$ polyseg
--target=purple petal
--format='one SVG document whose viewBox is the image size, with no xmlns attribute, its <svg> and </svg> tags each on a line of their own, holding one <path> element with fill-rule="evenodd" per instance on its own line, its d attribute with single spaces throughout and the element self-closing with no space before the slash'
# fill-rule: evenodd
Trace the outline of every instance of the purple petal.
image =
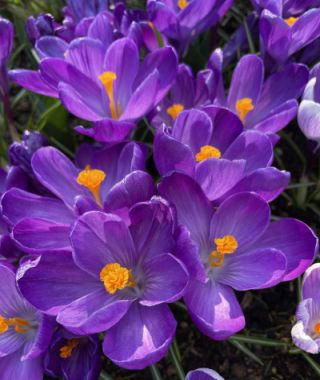
<svg viewBox="0 0 320 380">
<path fill-rule="evenodd" d="M 101 283 L 101 288 L 74 301 L 61 310 L 60 311 L 57 317 L 57 321 L 64 326 L 70 331 L 75 334 L 84 335 L 102 332 L 114 326 L 127 312 L 134 300 L 122 300 L 116 295 L 111 295 L 105 290 L 102 281 Z"/>
<path fill-rule="evenodd" d="M 156 191 L 153 179 L 149 174 L 142 171 L 134 171 L 126 176 L 114 186 L 110 190 L 106 197 L 104 205 L 104 210 L 107 212 L 113 212 L 120 216 L 125 220 L 129 221 L 129 209 L 136 203 L 147 201 L 154 195 Z"/>
<path fill-rule="evenodd" d="M 311 140 L 320 141 L 320 104 L 314 102 L 309 100 L 303 100 L 299 107 L 298 118 L 299 127 L 306 137 Z"/>
<path fill-rule="evenodd" d="M 196 168 L 195 179 L 201 186 L 208 199 L 212 201 L 221 197 L 232 188 L 243 178 L 246 162 L 243 160 L 230 161 L 225 159 L 220 159 L 210 158 L 199 163 Z"/>
<path fill-rule="evenodd" d="M 286 218 L 272 223 L 270 225 L 263 235 L 255 245 L 260 248 L 271 247 L 281 251 L 286 256 L 287 262 L 287 270 L 283 280 L 288 281 L 294 279 L 303 273 L 313 261 L 317 252 L 318 246 L 318 240 L 312 230 L 306 225 L 303 222 L 293 219 Z"/>
<path fill-rule="evenodd" d="M 171 175 L 163 178 L 159 185 L 159 192 L 164 198 L 173 203 L 177 210 L 178 218 L 179 223 L 186 226 L 190 232 L 192 239 L 201 246 L 203 244 L 207 241 L 209 230 L 210 219 L 213 211 L 211 203 L 209 201 L 205 196 L 199 184 L 190 177 L 179 173 L 175 173 Z"/>
<path fill-rule="evenodd" d="M 104 70 L 114 72 L 116 75 L 116 79 L 114 83 L 116 104 L 120 101 L 121 109 L 125 109 L 133 91 L 133 83 L 137 75 L 139 66 L 139 53 L 136 44 L 130 38 L 122 38 L 112 43 L 106 53 L 104 61 Z"/>
<path fill-rule="evenodd" d="M 152 307 L 144 307 L 135 302 L 131 307 L 125 316 L 113 327 L 106 334 L 103 344 L 103 348 L 104 354 L 118 366 L 129 369 L 142 369 L 160 360 L 166 353 L 171 343 L 175 333 L 176 323 L 167 305 L 160 305 Z M 119 345 L 119 342 L 126 342 L 126 345 Z"/>
<path fill-rule="evenodd" d="M 58 98 L 57 88 L 51 86 L 41 78 L 40 72 L 36 71 L 28 70 L 11 70 L 9 73 L 9 77 L 12 81 L 25 88 L 29 90 L 38 94 L 53 97 Z"/>
<path fill-rule="evenodd" d="M 320 296 L 318 291 L 318 287 L 320 282 L 320 265 L 319 263 L 315 263 L 306 270 L 303 280 L 302 285 L 302 297 L 304 300 L 307 299 L 312 299 L 312 301 L 315 305 L 319 307 L 320 305 Z"/>
<path fill-rule="evenodd" d="M 74 220 L 74 216 L 66 206 L 59 200 L 52 198 L 37 195 L 15 188 L 13 188 L 5 193 L 2 198 L 2 214 L 14 225 L 22 219 L 27 217 L 32 218 L 40 218 L 58 222 L 62 221 L 67 224 L 71 224 Z"/>
<path fill-rule="evenodd" d="M 112 43 L 113 39 L 113 31 L 110 19 L 107 14 L 106 14 L 102 12 L 96 16 L 90 26 L 88 30 L 88 37 L 99 40 L 104 44 L 102 45 L 106 48 Z"/>
<path fill-rule="evenodd" d="M 233 291 L 230 287 L 220 284 L 214 281 L 209 281 L 205 284 L 201 283 L 197 281 L 193 281 L 189 286 L 184 298 L 191 316 L 194 322 L 200 331 L 211 338 L 217 340 L 222 340 L 228 338 L 245 327 L 245 320 L 240 306 Z"/>
<path fill-rule="evenodd" d="M 240 59 L 233 74 L 228 97 L 228 103 L 232 110 L 235 110 L 235 108 L 237 101 L 244 98 L 248 98 L 252 99 L 252 103 L 256 104 L 260 94 L 263 82 L 264 76 L 264 67 L 262 59 L 255 55 L 248 54 Z"/>
<path fill-rule="evenodd" d="M 190 148 L 174 138 L 170 136 L 168 131 L 162 130 L 164 131 L 159 130 L 156 135 L 154 142 L 154 159 L 156 167 L 160 174 L 161 175 L 165 175 L 173 171 L 179 171 L 188 175 L 193 176 L 196 162 L 194 155 Z"/>
<path fill-rule="evenodd" d="M 266 201 L 270 202 L 279 196 L 283 191 L 287 187 L 290 180 L 290 173 L 285 171 L 281 171 L 273 167 L 268 167 L 266 168 L 258 169 L 248 176 L 244 178 L 221 199 L 219 200 L 225 199 L 233 194 L 236 194 L 240 192 L 255 192 Z"/>
<path fill-rule="evenodd" d="M 239 160 L 241 159 L 245 160 L 245 171 L 246 175 L 251 174 L 254 170 L 268 166 L 272 163 L 273 157 L 273 147 L 271 143 L 269 138 L 264 134 L 254 131 L 245 131 L 231 144 L 223 156 L 225 158 L 231 160 Z"/>
<path fill-rule="evenodd" d="M 102 142 L 116 142 L 124 140 L 135 127 L 135 124 L 130 122 L 120 121 L 108 119 L 104 119 L 96 122 L 93 124 L 93 128 L 85 128 L 81 126 L 76 127 L 75 130 L 79 133 L 93 138 L 97 141 Z"/>
<path fill-rule="evenodd" d="M 42 219 L 32 218 L 25 218 L 18 222 L 14 227 L 12 233 L 14 240 L 23 251 L 33 254 L 45 254 L 49 251 L 63 251 L 71 249 L 69 240 L 70 226 L 62 223 Z"/>
<path fill-rule="evenodd" d="M 78 218 L 71 233 L 70 237 L 74 253 L 74 260 L 78 266 L 98 279 L 101 271 L 107 263 L 118 263 L 125 267 L 132 269 L 134 267 L 136 255 L 135 248 L 127 226 L 124 221 L 115 215 L 111 214 L 107 214 L 97 211 L 93 211 L 85 214 Z"/>
<path fill-rule="evenodd" d="M 232 235 L 238 240 L 238 250 L 244 251 L 252 246 L 253 243 L 259 239 L 266 229 L 268 227 L 270 215 L 270 210 L 268 205 L 264 200 L 253 193 L 240 193 L 232 196 L 225 200 L 220 206 L 212 218 L 210 235 L 212 239 L 219 238 L 228 235 Z"/>
<path fill-rule="evenodd" d="M 179 261 L 173 256 L 169 254 L 158 256 L 156 256 L 144 263 L 145 285 L 144 291 L 141 299 L 139 303 L 145 306 L 154 306 L 158 304 L 174 302 L 181 298 L 187 286 L 189 277 L 188 273 L 180 261 Z"/>
<path fill-rule="evenodd" d="M 292 27 L 292 43 L 290 49 L 290 53 L 292 54 L 314 41 L 314 40 L 320 36 L 320 9 L 311 9 L 300 16 Z"/>
<path fill-rule="evenodd" d="M 216 371 L 206 368 L 201 368 L 196 370 L 195 370 L 188 373 L 185 380 L 224 380 Z"/>
<path fill-rule="evenodd" d="M 145 260 L 155 257 L 162 254 L 172 252 L 174 245 L 173 233 L 174 229 L 172 212 L 167 203 L 163 199 L 155 197 L 151 201 L 138 204 L 130 210 L 129 216 L 131 223 L 129 228 L 134 242 L 136 251 L 139 256 Z"/>
<path fill-rule="evenodd" d="M 68 206 L 72 208 L 74 204 L 76 196 L 81 195 L 89 195 L 88 191 L 83 187 L 77 183 L 76 179 L 78 175 L 79 171 L 68 158 L 56 149 L 52 147 L 45 147 L 40 149 L 33 155 L 32 162 L 32 167 L 35 174 L 40 182 L 44 186 L 64 202 Z"/>
<path fill-rule="evenodd" d="M 217 276 L 216 280 L 237 290 L 242 290 L 261 289 L 271 287 L 279 283 L 282 279 L 286 272 L 286 258 L 281 251 L 271 248 L 260 249 L 251 251 L 247 253 L 240 248 L 241 252 L 236 252 L 232 255 L 226 257 L 223 266 Z"/>
<path fill-rule="evenodd" d="M 68 48 L 68 44 L 62 39 L 58 37 L 52 36 L 45 36 L 40 38 L 36 41 L 35 48 L 37 52 L 41 59 L 49 57 L 57 58 L 61 58 L 64 59 L 64 55 L 66 51 Z"/>
<path fill-rule="evenodd" d="M 77 267 L 74 262 L 70 252 L 61 252 L 57 253 L 48 252 L 47 254 L 39 257 L 29 258 L 25 259 L 18 270 L 17 279 L 19 288 L 25 298 L 38 309 L 50 315 L 57 315 L 60 310 L 65 306 L 91 292 L 92 292 L 100 287 L 100 283 L 88 274 Z"/>
<path fill-rule="evenodd" d="M 27 379 L 38 380 L 42 380 L 44 375 L 44 371 L 42 362 L 41 358 L 32 359 L 21 361 L 22 350 L 19 350 L 14 353 L 10 355 L 0 358 L 0 362 L 1 376 L 2 380 L 23 380 Z"/>
</svg>

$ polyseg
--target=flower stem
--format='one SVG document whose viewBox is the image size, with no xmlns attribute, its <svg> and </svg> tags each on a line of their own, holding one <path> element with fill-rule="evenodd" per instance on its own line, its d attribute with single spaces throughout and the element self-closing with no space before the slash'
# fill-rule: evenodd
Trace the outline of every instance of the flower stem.
<svg viewBox="0 0 320 380">
<path fill-rule="evenodd" d="M 113 380 L 113 378 L 104 371 L 102 370 L 100 373 L 99 380 Z"/>
<path fill-rule="evenodd" d="M 160 373 L 156 365 L 151 365 L 149 368 L 152 375 L 153 380 L 162 380 L 161 374 Z"/>
<path fill-rule="evenodd" d="M 179 361 L 174 349 L 172 345 L 169 350 L 169 352 L 170 358 L 176 370 L 179 380 L 185 380 L 185 374 L 182 367 L 180 362 Z"/>
</svg>

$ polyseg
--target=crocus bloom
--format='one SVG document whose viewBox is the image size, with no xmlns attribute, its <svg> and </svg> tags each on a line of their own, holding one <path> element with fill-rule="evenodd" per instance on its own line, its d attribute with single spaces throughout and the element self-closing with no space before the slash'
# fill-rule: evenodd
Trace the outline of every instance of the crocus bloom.
<svg viewBox="0 0 320 380">
<path fill-rule="evenodd" d="M 301 103 L 299 107 L 298 116 L 298 123 L 301 130 L 307 138 L 316 141 L 319 145 L 320 141 L 320 72 L 319 67 L 315 71 L 315 75 L 308 83 L 304 92 Z"/>
<path fill-rule="evenodd" d="M 83 145 L 78 152 L 79 167 L 75 166 L 70 160 L 56 149 L 51 147 L 40 148 L 32 157 L 32 167 L 34 174 L 39 182 L 57 198 L 38 195 L 18 189 L 11 189 L 2 196 L 2 207 L 4 216 L 10 223 L 13 228 L 13 236 L 18 245 L 26 252 L 35 253 L 44 253 L 51 249 L 56 251 L 70 249 L 69 235 L 72 224 L 78 216 L 89 210 L 98 210 L 103 208 L 107 211 L 117 212 L 125 217 L 129 208 L 137 202 L 150 199 L 154 192 L 152 179 L 147 173 L 143 172 L 146 152 L 139 144 L 132 143 L 123 143 L 103 148 L 96 148 L 89 145 Z"/>
<path fill-rule="evenodd" d="M 159 193 L 171 202 L 177 209 L 178 222 L 187 227 L 193 244 L 193 255 L 188 252 L 180 251 L 178 256 L 188 267 L 191 277 L 184 299 L 193 320 L 200 330 L 211 338 L 219 340 L 225 339 L 242 329 L 245 324 L 244 316 L 233 290 L 241 291 L 268 288 L 282 281 L 292 280 L 301 274 L 314 260 L 317 250 L 317 239 L 309 227 L 295 219 L 283 219 L 270 224 L 270 210 L 268 204 L 254 193 L 238 193 L 228 198 L 215 210 L 213 205 L 205 196 L 199 185 L 190 177 L 179 173 L 175 173 L 163 179 L 159 186 Z"/>
<path fill-rule="evenodd" d="M 227 107 L 239 116 L 246 128 L 252 129 L 269 134 L 274 134 L 286 126 L 296 115 L 298 107 L 297 99 L 302 93 L 309 77 L 309 72 L 306 66 L 299 64 L 288 64 L 280 71 L 271 75 L 264 81 L 264 65 L 262 59 L 255 55 L 249 54 L 241 58 L 234 71 L 227 99 L 224 98 L 223 92 L 220 87 L 217 92 L 218 96 L 213 103 Z M 210 60 L 208 66 L 217 71 L 221 65 L 222 56 L 215 50 Z M 222 79 L 216 84 L 221 87 Z"/>
<path fill-rule="evenodd" d="M 101 12 L 107 10 L 109 1 L 107 0 L 97 0 L 93 1 L 81 0 L 67 0 L 67 5 L 64 9 L 65 16 L 70 18 L 75 23 L 79 23 L 83 19 L 92 17 L 97 15 Z"/>
<path fill-rule="evenodd" d="M 214 106 L 206 106 L 200 110 L 192 109 L 188 111 L 183 111 L 177 118 L 172 129 L 165 127 L 158 130 L 154 142 L 154 160 L 159 173 L 163 176 L 173 171 L 179 171 L 193 177 L 201 186 L 207 197 L 213 201 L 220 202 L 229 195 L 241 191 L 255 191 L 267 201 L 271 201 L 279 195 L 287 185 L 290 177 L 289 173 L 270 166 L 273 159 L 273 149 L 269 138 L 263 133 L 253 130 L 245 131 L 239 118 L 227 109 Z"/>
<path fill-rule="evenodd" d="M 287 18 L 280 4 L 279 8 L 272 11 L 265 9 L 263 11 L 260 18 L 260 32 L 261 48 L 266 64 L 272 68 L 284 63 L 288 60 L 288 58 L 303 48 L 311 43 L 320 36 L 320 9 L 311 9 L 302 14 L 298 17 L 291 16 Z"/>
<path fill-rule="evenodd" d="M 307 352 L 313 354 L 318 354 L 320 351 L 320 299 L 319 295 L 320 277 L 320 264 L 315 264 L 308 268 L 304 276 L 302 284 L 301 295 L 302 299 L 298 306 L 296 316 L 297 322 L 293 327 L 291 332 L 293 341 L 298 347 Z"/>
<path fill-rule="evenodd" d="M 12 118 L 9 100 L 8 75 L 7 66 L 8 60 L 12 49 L 13 43 L 14 30 L 11 22 L 1 17 L 0 18 L 0 102 L 3 102 L 4 108 L 5 113 L 7 113 L 7 117 Z"/>
<path fill-rule="evenodd" d="M 66 380 L 77 380 L 81 379 L 90 380 L 95 380 L 98 378 L 101 368 L 101 362 L 100 343 L 97 335 L 91 335 L 83 337 L 72 334 L 63 328 L 60 327 L 54 335 L 52 339 L 44 360 L 45 371 L 48 375 L 62 378 Z"/>
<path fill-rule="evenodd" d="M 283 14 L 284 18 L 288 18 L 292 16 L 297 16 L 301 14 L 307 10 L 311 8 L 315 8 L 320 5 L 320 0 L 303 0 L 305 1 L 297 0 L 252 0 L 252 2 L 255 7 L 261 13 L 263 9 L 267 9 L 271 12 L 278 14 Z"/>
<path fill-rule="evenodd" d="M 208 104 L 215 98 L 215 94 L 211 92 L 217 87 L 213 84 L 215 79 L 213 71 L 209 69 L 199 71 L 195 78 L 190 67 L 184 64 L 180 64 L 178 67 L 177 77 L 168 95 L 164 99 L 156 108 L 151 116 L 152 120 L 152 125 L 155 127 L 159 127 L 164 123 L 168 126 L 172 125 L 182 111 L 187 109 L 199 107 L 203 105 Z"/>
<path fill-rule="evenodd" d="M 116 141 L 123 140 L 135 126 L 133 122 L 144 116 L 162 100 L 175 80 L 177 68 L 177 57 L 172 47 L 166 47 L 152 52 L 140 64 L 138 48 L 130 38 L 123 38 L 114 42 L 106 49 L 101 41 L 89 37 L 74 40 L 69 46 L 64 58 L 48 58 L 41 61 L 40 66 L 40 75 L 50 88 L 47 95 L 59 96 L 64 106 L 77 117 L 94 122 L 93 129 L 77 128 L 78 132 L 93 137 L 99 141 Z M 15 71 L 11 74 L 11 78 L 28 88 L 32 89 L 33 83 L 29 84 L 26 78 L 19 72 Z"/>
<path fill-rule="evenodd" d="M 202 368 L 192 371 L 189 372 L 186 377 L 185 380 L 224 380 L 216 371 L 206 368 Z"/>
<path fill-rule="evenodd" d="M 0 313 L 0 357 L 1 379 L 6 380 L 24 380 L 26 379 L 43 380 L 43 354 L 49 345 L 52 334 L 53 325 L 51 318 L 42 314 L 30 305 L 22 297 L 16 287 L 15 272 L 3 263 L 0 263 L 0 286 L 1 290 Z"/>
<path fill-rule="evenodd" d="M 175 333 L 176 322 L 166 304 L 175 301 L 181 297 L 185 290 L 188 280 L 188 274 L 183 264 L 174 256 L 176 245 L 174 236 L 175 228 L 171 210 L 161 198 L 155 198 L 150 201 L 137 204 L 129 211 L 130 222 L 129 226 L 118 216 L 97 211 L 88 212 L 78 218 L 71 233 L 71 240 L 73 248 L 73 258 L 70 252 L 55 254 L 49 253 L 40 257 L 26 261 L 19 270 L 19 282 L 21 291 L 33 305 L 49 314 L 57 315 L 57 321 L 73 333 L 81 335 L 107 331 L 103 345 L 104 354 L 118 365 L 130 369 L 141 369 L 161 359 L 167 351 Z"/>
<path fill-rule="evenodd" d="M 150 21 L 157 27 L 157 29 L 167 37 L 177 42 L 179 46 L 179 51 L 183 54 L 186 52 L 188 45 L 195 37 L 209 28 L 217 24 L 231 6 L 233 4 L 233 0 L 183 0 L 174 0 L 170 1 L 164 0 L 148 0 L 147 5 L 147 9 Z"/>
</svg>

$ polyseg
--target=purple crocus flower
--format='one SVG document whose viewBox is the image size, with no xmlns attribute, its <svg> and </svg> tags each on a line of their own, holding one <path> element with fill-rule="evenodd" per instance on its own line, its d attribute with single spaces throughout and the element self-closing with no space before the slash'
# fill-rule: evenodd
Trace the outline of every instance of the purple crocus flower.
<svg viewBox="0 0 320 380">
<path fill-rule="evenodd" d="M 98 148 L 88 145 L 83 145 L 80 149 L 78 155 L 78 168 L 70 160 L 56 149 L 51 147 L 40 148 L 32 157 L 32 167 L 34 174 L 40 183 L 56 197 L 38 195 L 18 189 L 11 189 L 2 196 L 2 206 L 3 214 L 13 227 L 12 234 L 17 244 L 23 251 L 33 253 L 45 253 L 51 250 L 57 251 L 70 249 L 69 235 L 71 226 L 77 217 L 87 211 L 103 209 L 109 212 L 117 212 L 125 218 L 130 207 L 137 202 L 150 199 L 154 192 L 153 180 L 147 173 L 143 172 L 146 152 L 139 144 L 132 143 L 121 143 L 110 147 Z"/>
<path fill-rule="evenodd" d="M 77 380 L 81 379 L 88 380 L 95 380 L 98 378 L 101 368 L 101 362 L 100 343 L 97 335 L 79 336 L 72 334 L 63 328 L 61 326 L 54 335 L 44 360 L 45 371 L 49 376 L 58 377 L 68 380 Z"/>
<path fill-rule="evenodd" d="M 320 0 L 302 0 L 304 1 L 298 0 L 251 0 L 254 6 L 258 12 L 262 12 L 265 8 L 266 9 L 273 13 L 278 14 L 283 14 L 285 18 L 292 16 L 298 16 L 311 8 L 317 8 L 320 4 Z"/>
<path fill-rule="evenodd" d="M 77 117 L 94 122 L 93 129 L 76 128 L 78 132 L 104 142 L 123 140 L 135 126 L 134 122 L 145 115 L 161 101 L 168 91 L 175 80 L 177 68 L 177 57 L 175 51 L 170 47 L 159 49 L 149 54 L 140 65 L 137 45 L 130 38 L 123 38 L 114 42 L 106 49 L 100 41 L 90 38 L 75 39 L 70 45 L 64 58 L 48 58 L 41 61 L 40 66 L 40 75 L 49 88 L 47 95 L 52 96 L 59 96 L 64 106 Z M 15 71 L 11 73 L 11 78 L 30 89 L 34 88 L 34 83 L 29 83 L 29 79 L 24 76 L 25 72 Z M 47 91 L 41 91 L 44 95 Z"/>
<path fill-rule="evenodd" d="M 320 141 L 320 80 L 320 72 L 319 67 L 314 70 L 314 76 L 311 78 L 306 87 L 302 99 L 302 101 L 299 107 L 298 116 L 298 123 L 301 130 L 307 138 L 316 141 L 319 145 Z"/>
<path fill-rule="evenodd" d="M 109 1 L 107 0 L 95 0 L 91 1 L 83 0 L 67 0 L 67 5 L 64 9 L 64 13 L 66 17 L 70 18 L 75 23 L 79 23 L 82 19 L 87 18 L 93 17 L 99 14 L 99 13 L 108 9 Z"/>
<path fill-rule="evenodd" d="M 188 111 L 183 111 L 177 118 L 172 128 L 164 127 L 158 130 L 154 142 L 154 160 L 161 177 L 173 171 L 179 171 L 193 177 L 201 186 L 207 197 L 212 201 L 219 203 L 229 195 L 242 191 L 255 191 L 267 201 L 271 201 L 279 195 L 288 184 L 290 177 L 289 172 L 281 171 L 271 166 L 273 158 L 273 148 L 269 138 L 264 134 L 255 130 L 244 130 L 242 123 L 234 113 L 224 108 L 213 106 L 207 106 L 200 110 L 192 109 Z"/>
<path fill-rule="evenodd" d="M 199 369 L 192 371 L 189 372 L 186 377 L 185 380 L 224 380 L 224 378 L 220 376 L 217 372 L 211 369 L 205 368 L 199 368 Z"/>
<path fill-rule="evenodd" d="M 192 108 L 196 108 L 209 103 L 214 99 L 216 94 L 212 92 L 217 88 L 214 84 L 215 78 L 214 72 L 210 69 L 200 70 L 195 77 L 190 67 L 185 64 L 180 64 L 178 68 L 176 80 L 171 88 L 170 92 L 156 108 L 150 116 L 152 124 L 156 128 L 160 126 L 164 123 L 168 126 L 171 126 L 182 111 Z"/>
<path fill-rule="evenodd" d="M 10 54 L 13 46 L 14 30 L 11 22 L 1 17 L 0 18 L 0 102 L 3 102 L 4 112 L 11 123 L 13 119 L 12 112 L 10 106 L 9 94 L 8 77 L 8 72 L 7 65 Z"/>
<path fill-rule="evenodd" d="M 0 266 L 0 283 L 1 291 L 0 314 L 0 358 L 1 378 L 4 380 L 23 380 L 27 379 L 42 380 L 44 371 L 43 366 L 43 354 L 49 345 L 52 334 L 53 324 L 50 317 L 44 315 L 31 306 L 20 294 L 16 286 L 15 274 L 11 268 L 1 261 Z"/>
<path fill-rule="evenodd" d="M 298 17 L 288 16 L 282 6 L 281 1 L 278 1 L 279 5 L 273 10 L 264 9 L 260 18 L 260 37 L 262 54 L 267 65 L 271 68 L 284 64 L 291 56 L 317 39 L 320 35 L 320 23 L 319 19 L 320 13 L 320 9 L 309 9 Z"/>
<path fill-rule="evenodd" d="M 234 71 L 227 99 L 224 96 L 222 81 L 222 73 L 220 70 L 220 75 L 221 79 L 217 81 L 217 96 L 214 103 L 227 107 L 239 116 L 246 128 L 255 130 L 272 135 L 276 133 L 287 125 L 296 115 L 298 107 L 298 103 L 296 99 L 302 94 L 309 77 L 309 73 L 306 66 L 299 64 L 288 64 L 280 71 L 271 75 L 264 81 L 264 65 L 262 59 L 255 55 L 249 54 L 241 58 Z M 211 56 L 208 67 L 217 71 L 221 69 L 221 62 L 223 59 L 219 51 L 215 51 Z"/>
<path fill-rule="evenodd" d="M 283 219 L 270 224 L 270 210 L 268 204 L 255 193 L 238 193 L 228 198 L 215 211 L 214 204 L 207 199 L 200 187 L 191 177 L 178 173 L 174 173 L 163 179 L 159 186 L 159 193 L 177 208 L 178 222 L 188 229 L 192 243 L 192 252 L 179 251 L 178 258 L 185 262 L 189 270 L 191 277 L 184 299 L 193 320 L 200 330 L 211 338 L 219 340 L 225 339 L 244 328 L 245 319 L 233 290 L 241 291 L 267 288 L 275 285 L 281 281 L 289 281 L 300 275 L 313 261 L 317 252 L 317 238 L 308 226 L 295 219 Z"/>
<path fill-rule="evenodd" d="M 47 141 L 43 135 L 39 132 L 35 131 L 31 131 L 25 130 L 22 135 L 21 142 L 15 142 L 10 145 L 8 153 L 10 160 L 11 164 L 19 167 L 25 171 L 28 175 L 33 176 L 31 165 L 32 156 L 37 150 L 43 146 L 47 145 Z"/>
<path fill-rule="evenodd" d="M 159 0 L 148 0 L 147 5 L 147 11 L 151 22 L 155 25 L 157 29 L 167 37 L 177 42 L 179 46 L 179 50 L 182 54 L 186 53 L 187 48 L 190 42 L 198 35 L 213 26 L 217 24 L 231 6 L 233 4 L 233 0 Z"/>
<path fill-rule="evenodd" d="M 174 256 L 176 248 L 175 235 L 175 226 L 171 210 L 163 199 L 155 197 L 150 201 L 137 204 L 129 211 L 130 222 L 129 226 L 118 216 L 97 211 L 88 212 L 78 218 L 71 232 L 73 255 L 69 252 L 54 254 L 49 253 L 40 257 L 28 260 L 20 268 L 18 278 L 20 288 L 29 301 L 39 309 L 48 314 L 57 315 L 57 321 L 74 334 L 83 335 L 107 331 L 103 345 L 103 350 L 106 356 L 119 366 L 130 369 L 141 369 L 161 359 L 166 353 L 175 333 L 176 323 L 167 305 L 181 297 L 185 290 L 188 280 L 188 274 L 183 264 Z"/>
<path fill-rule="evenodd" d="M 307 352 L 313 354 L 318 354 L 320 351 L 320 302 L 318 289 L 320 285 L 320 264 L 317 263 L 308 268 L 304 276 L 302 284 L 301 295 L 302 299 L 298 306 L 296 316 L 297 322 L 293 327 L 291 332 L 293 341 L 298 347 Z"/>
</svg>

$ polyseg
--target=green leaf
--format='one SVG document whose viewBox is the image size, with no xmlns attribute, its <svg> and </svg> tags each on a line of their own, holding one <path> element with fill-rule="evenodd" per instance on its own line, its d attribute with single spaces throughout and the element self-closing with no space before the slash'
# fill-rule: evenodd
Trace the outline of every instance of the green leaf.
<svg viewBox="0 0 320 380">
<path fill-rule="evenodd" d="M 229 342 L 242 352 L 245 354 L 260 365 L 262 365 L 264 364 L 261 359 L 250 350 L 242 343 L 231 338 L 230 340 L 229 338 Z"/>
</svg>

